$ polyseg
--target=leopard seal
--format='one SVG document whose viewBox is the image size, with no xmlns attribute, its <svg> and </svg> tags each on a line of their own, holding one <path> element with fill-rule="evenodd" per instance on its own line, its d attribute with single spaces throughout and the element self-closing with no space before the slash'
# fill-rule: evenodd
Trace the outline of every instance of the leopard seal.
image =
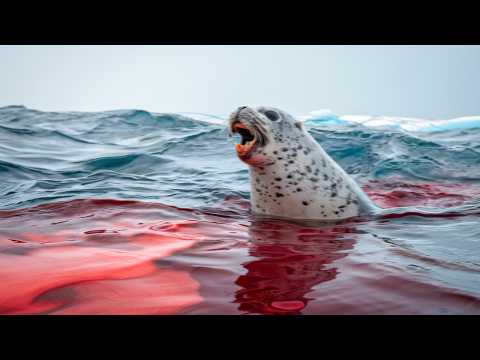
<svg viewBox="0 0 480 360">
<path fill-rule="evenodd" d="M 475 199 L 458 206 L 444 208 L 422 207 L 407 207 L 381 208 L 374 203 L 345 171 L 332 159 L 306 130 L 302 123 L 284 111 L 276 108 L 263 106 L 255 108 L 241 106 L 230 115 L 228 127 L 231 135 L 238 133 L 241 137 L 241 142 L 235 145 L 238 157 L 249 166 L 251 186 L 251 206 L 253 214 L 297 220 L 307 220 L 336 221 L 359 216 L 384 217 L 419 216 L 430 217 L 435 216 L 447 217 L 480 214 L 480 199 Z"/>
<path fill-rule="evenodd" d="M 235 145 L 238 157 L 249 166 L 251 186 L 251 209 L 254 214 L 293 219 L 310 220 L 340 220 L 367 214 L 375 214 L 379 209 L 368 197 L 350 176 L 332 159 L 305 129 L 302 123 L 286 112 L 276 108 L 263 106 L 256 108 L 242 106 L 231 114 L 229 120 L 230 135 L 237 133 L 241 136 L 241 142 Z"/>
</svg>

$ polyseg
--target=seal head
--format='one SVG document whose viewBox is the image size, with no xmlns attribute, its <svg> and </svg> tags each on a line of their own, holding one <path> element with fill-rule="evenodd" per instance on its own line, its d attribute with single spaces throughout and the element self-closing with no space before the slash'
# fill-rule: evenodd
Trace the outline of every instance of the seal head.
<svg viewBox="0 0 480 360">
<path fill-rule="evenodd" d="M 267 107 L 259 107 L 255 109 L 243 106 L 231 114 L 229 121 L 229 126 L 230 134 L 238 133 L 241 137 L 241 142 L 235 145 L 237 154 L 240 159 L 251 166 L 265 166 L 275 163 L 276 158 L 274 152 L 277 148 L 277 142 L 283 142 L 283 133 L 288 132 L 291 134 L 296 131 L 299 135 L 303 131 L 301 123 L 296 121 L 291 115 L 278 109 Z"/>
<path fill-rule="evenodd" d="M 254 108 L 242 106 L 231 114 L 228 125 L 231 134 L 240 134 L 241 142 L 235 145 L 238 158 L 248 165 L 250 169 L 252 211 L 256 214 L 283 218 L 307 220 L 337 220 L 357 216 L 363 213 L 374 213 L 377 208 L 349 175 L 331 158 L 304 128 L 302 123 L 289 114 L 279 109 L 265 106 Z"/>
</svg>

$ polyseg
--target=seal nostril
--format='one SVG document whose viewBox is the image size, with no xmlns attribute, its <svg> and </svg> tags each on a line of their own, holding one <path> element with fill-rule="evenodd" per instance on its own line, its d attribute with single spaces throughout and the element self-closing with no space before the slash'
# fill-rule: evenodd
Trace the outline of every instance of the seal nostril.
<svg viewBox="0 0 480 360">
<path fill-rule="evenodd" d="M 246 106 L 240 106 L 238 109 L 238 111 L 240 111 L 248 107 Z"/>
</svg>

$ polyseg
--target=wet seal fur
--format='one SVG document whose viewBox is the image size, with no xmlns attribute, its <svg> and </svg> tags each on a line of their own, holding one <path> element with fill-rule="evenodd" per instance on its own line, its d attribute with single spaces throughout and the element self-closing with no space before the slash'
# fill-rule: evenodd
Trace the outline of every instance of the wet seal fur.
<svg viewBox="0 0 480 360">
<path fill-rule="evenodd" d="M 451 208 L 443 209 L 422 207 L 418 208 L 408 207 L 385 209 L 376 206 L 350 176 L 333 160 L 304 128 L 302 123 L 284 111 L 270 107 L 253 108 L 242 106 L 232 113 L 229 120 L 229 133 L 240 133 L 242 140 L 236 146 L 238 157 L 250 167 L 251 195 L 251 209 L 254 214 L 288 219 L 334 221 L 360 216 L 403 216 L 407 215 L 428 216 L 454 216 L 480 213 L 480 201 Z"/>
<path fill-rule="evenodd" d="M 252 212 L 256 214 L 294 219 L 319 220 L 339 220 L 354 217 L 364 213 L 374 213 L 375 206 L 368 197 L 348 174 L 331 158 L 304 128 L 302 123 L 297 121 L 289 114 L 279 109 L 268 107 L 260 107 L 255 109 L 248 107 L 241 107 L 230 115 L 229 126 L 231 133 L 239 132 L 242 137 L 242 144 L 246 139 L 256 138 L 255 142 L 250 148 L 237 145 L 237 152 L 241 160 L 250 166 Z"/>
</svg>

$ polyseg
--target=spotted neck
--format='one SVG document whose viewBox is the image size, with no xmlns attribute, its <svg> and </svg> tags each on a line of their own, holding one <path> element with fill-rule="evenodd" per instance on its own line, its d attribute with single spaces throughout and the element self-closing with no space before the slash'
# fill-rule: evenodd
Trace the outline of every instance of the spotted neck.
<svg viewBox="0 0 480 360">
<path fill-rule="evenodd" d="M 337 220 L 357 216 L 364 210 L 373 209 L 373 204 L 353 180 L 321 147 L 310 135 L 306 134 L 302 141 L 272 150 L 270 155 L 275 159 L 274 164 L 262 167 L 250 167 L 251 183 L 251 199 L 252 211 L 257 214 L 296 219 Z"/>
</svg>

